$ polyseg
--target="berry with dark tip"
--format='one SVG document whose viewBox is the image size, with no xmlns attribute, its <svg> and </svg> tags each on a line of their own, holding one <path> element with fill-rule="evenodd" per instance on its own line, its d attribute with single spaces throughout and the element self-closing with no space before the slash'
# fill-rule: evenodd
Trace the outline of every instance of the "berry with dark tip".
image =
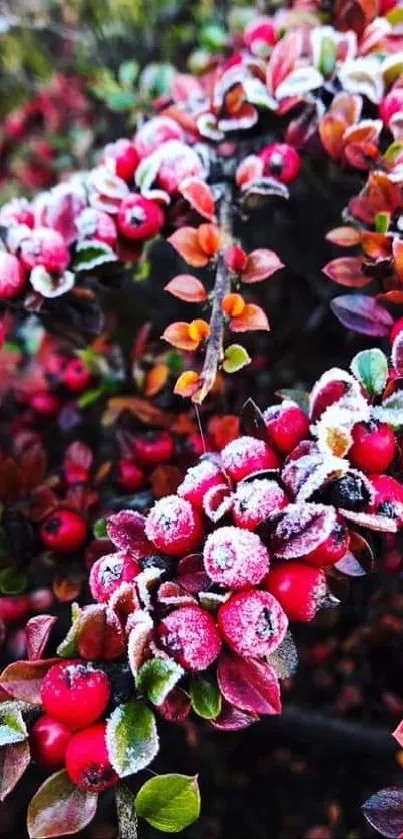
<svg viewBox="0 0 403 839">
<path fill-rule="evenodd" d="M 125 237 L 133 241 L 144 241 L 155 237 L 160 231 L 164 224 L 164 216 L 163 212 L 157 203 L 146 198 L 138 194 L 132 194 L 123 200 L 120 206 L 117 218 L 118 229 Z"/>
<path fill-rule="evenodd" d="M 66 755 L 66 769 L 71 781 L 82 790 L 95 793 L 99 793 L 116 785 L 119 779 L 110 762 L 106 741 L 106 723 L 99 723 L 76 734 L 72 737 L 68 745 Z"/>
<path fill-rule="evenodd" d="M 266 591 L 256 590 L 233 594 L 220 608 L 218 614 L 218 626 L 223 637 L 231 648 L 240 655 L 246 657 L 263 657 L 273 652 L 281 643 L 287 630 L 288 622 L 286 615 L 282 607 L 272 594 Z"/>
<path fill-rule="evenodd" d="M 264 174 L 275 178 L 285 184 L 290 183 L 298 177 L 301 169 L 301 159 L 299 154 L 295 148 L 285 143 L 272 143 L 267 146 L 259 153 L 264 165 Z"/>
<path fill-rule="evenodd" d="M 78 550 L 85 542 L 87 538 L 87 527 L 86 523 L 80 514 L 74 511 L 65 509 L 61 509 L 49 515 L 42 524 L 40 530 L 40 536 L 45 547 L 56 552 L 67 553 Z"/>
</svg>

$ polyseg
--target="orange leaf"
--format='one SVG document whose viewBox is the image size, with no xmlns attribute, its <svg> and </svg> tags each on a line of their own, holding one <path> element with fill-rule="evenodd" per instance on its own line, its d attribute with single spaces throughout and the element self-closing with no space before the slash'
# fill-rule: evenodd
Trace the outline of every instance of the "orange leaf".
<svg viewBox="0 0 403 839">
<path fill-rule="evenodd" d="M 250 253 L 247 259 L 247 263 L 241 278 L 244 283 L 250 284 L 262 281 L 270 277 L 281 268 L 285 266 L 274 251 L 267 249 L 256 249 Z"/>
<path fill-rule="evenodd" d="M 245 302 L 243 298 L 240 294 L 234 293 L 230 293 L 223 298 L 222 305 L 222 310 L 224 313 L 232 318 L 241 315 L 245 308 Z"/>
<path fill-rule="evenodd" d="M 373 259 L 381 258 L 382 259 L 391 257 L 392 247 L 392 242 L 390 238 L 380 233 L 370 232 L 364 231 L 362 234 L 362 245 L 365 255 Z"/>
<path fill-rule="evenodd" d="M 393 249 L 393 254 L 395 265 L 396 270 L 400 280 L 403 282 L 403 241 L 397 238 L 393 238 L 393 243 L 392 247 Z"/>
<path fill-rule="evenodd" d="M 169 373 L 167 365 L 162 363 L 156 365 L 147 373 L 145 383 L 144 392 L 147 397 L 155 396 L 165 385 L 168 379 Z"/>
<path fill-rule="evenodd" d="M 190 397 L 200 389 L 200 379 L 198 374 L 194 371 L 189 370 L 180 375 L 177 381 L 174 389 L 174 393 L 183 397 Z"/>
<path fill-rule="evenodd" d="M 333 281 L 344 286 L 358 288 L 368 285 L 371 281 L 370 277 L 364 275 L 362 269 L 362 259 L 354 257 L 343 257 L 331 261 L 323 268 L 323 272 Z"/>
<path fill-rule="evenodd" d="M 201 319 L 197 319 L 192 321 L 189 325 L 189 337 L 199 343 L 205 340 L 209 337 L 210 333 L 210 326 L 205 320 Z"/>
<path fill-rule="evenodd" d="M 102 422 L 103 426 L 108 427 L 114 425 L 122 413 L 127 412 L 136 417 L 139 421 L 149 425 L 160 427 L 169 427 L 172 421 L 172 416 L 166 411 L 160 409 L 150 401 L 144 398 L 135 396 L 124 396 L 122 397 L 112 397 L 108 402 L 107 407 L 102 417 Z"/>
<path fill-rule="evenodd" d="M 230 325 L 231 330 L 235 332 L 243 332 L 251 330 L 260 330 L 269 331 L 270 329 L 269 323 L 266 314 L 260 306 L 248 303 L 246 304 L 242 313 L 238 316 L 232 319 Z"/>
<path fill-rule="evenodd" d="M 351 247 L 360 244 L 362 232 L 352 227 L 346 226 L 342 226 L 329 231 L 326 235 L 326 239 L 332 243 L 342 247 Z"/>
<path fill-rule="evenodd" d="M 193 267 L 205 267 L 209 260 L 204 249 L 202 247 L 198 237 L 198 231 L 194 228 L 189 226 L 185 226 L 174 232 L 168 239 L 168 240 L 186 262 Z"/>
<path fill-rule="evenodd" d="M 219 229 L 216 225 L 210 224 L 203 224 L 199 226 L 197 233 L 197 240 L 200 247 L 207 256 L 211 258 L 217 254 L 221 244 L 221 234 Z"/>
<path fill-rule="evenodd" d="M 377 300 L 399 305 L 403 305 L 403 290 L 392 290 L 384 293 L 381 293 L 376 296 Z"/>
<path fill-rule="evenodd" d="M 180 192 L 190 205 L 197 213 L 212 222 L 216 221 L 215 210 L 215 203 L 213 194 L 209 186 L 202 180 L 196 177 L 187 177 L 181 184 L 179 190 Z"/>
<path fill-rule="evenodd" d="M 175 322 L 166 328 L 166 329 L 161 337 L 176 348 L 188 351 L 193 351 L 197 348 L 200 341 L 191 336 L 189 332 L 189 324 L 186 322 Z"/>
<path fill-rule="evenodd" d="M 175 277 L 166 285 L 164 290 L 170 293 L 174 296 L 186 302 L 193 303 L 202 302 L 206 300 L 208 296 L 202 282 L 192 275 L 182 274 Z"/>
<path fill-rule="evenodd" d="M 342 156 L 344 145 L 343 138 L 347 124 L 343 117 L 328 112 L 322 119 L 319 124 L 319 133 L 322 144 L 332 159 L 337 160 Z"/>
</svg>

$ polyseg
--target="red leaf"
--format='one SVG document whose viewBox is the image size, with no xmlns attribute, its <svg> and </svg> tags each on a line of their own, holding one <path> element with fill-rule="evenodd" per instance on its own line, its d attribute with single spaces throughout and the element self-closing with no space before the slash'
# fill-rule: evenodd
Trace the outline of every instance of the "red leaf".
<svg viewBox="0 0 403 839">
<path fill-rule="evenodd" d="M 113 660 L 123 655 L 125 651 L 125 641 L 122 626 L 117 615 L 104 604 L 96 604 L 83 608 L 80 615 L 77 634 L 77 649 L 80 657 L 86 660 Z"/>
<path fill-rule="evenodd" d="M 41 659 L 53 626 L 57 619 L 54 615 L 39 615 L 30 619 L 26 626 L 26 643 L 28 659 L 32 661 Z"/>
<path fill-rule="evenodd" d="M 272 52 L 267 68 L 267 85 L 270 93 L 274 94 L 277 88 L 280 84 L 293 70 L 300 55 L 302 46 L 302 36 L 300 31 L 295 31 L 289 33 L 276 44 Z"/>
<path fill-rule="evenodd" d="M 183 301 L 191 303 L 196 303 L 205 301 L 208 296 L 205 288 L 202 282 L 191 275 L 183 274 L 175 277 L 165 286 L 164 290 Z"/>
<path fill-rule="evenodd" d="M 14 788 L 25 772 L 30 763 L 30 752 L 28 740 L 4 746 L 0 750 L 0 800 L 2 803 Z"/>
<path fill-rule="evenodd" d="M 394 730 L 392 734 L 393 736 L 401 747 L 403 748 L 403 721 L 401 721 L 395 730 Z"/>
<path fill-rule="evenodd" d="M 215 720 L 211 720 L 210 723 L 215 729 L 222 731 L 237 731 L 245 729 L 251 726 L 258 720 L 258 716 L 253 715 L 238 709 L 229 704 L 224 701 L 221 713 Z"/>
<path fill-rule="evenodd" d="M 212 222 L 216 221 L 215 210 L 215 203 L 213 194 L 210 188 L 204 181 L 194 177 L 190 177 L 181 182 L 179 191 L 197 213 Z"/>
<path fill-rule="evenodd" d="M 82 790 L 71 782 L 65 770 L 63 770 L 46 779 L 29 804 L 27 818 L 27 826 L 30 839 L 50 839 L 54 837 L 76 834 L 85 828 L 93 819 L 96 812 L 98 797 L 97 793 L 90 793 Z"/>
<path fill-rule="evenodd" d="M 139 558 L 148 555 L 152 546 L 148 541 L 145 535 L 145 517 L 139 513 L 131 510 L 123 510 L 109 517 L 107 525 L 107 531 L 108 537 L 119 550 L 129 551 Z"/>
<path fill-rule="evenodd" d="M 271 543 L 273 553 L 284 559 L 292 559 L 302 557 L 317 548 L 330 534 L 336 522 L 336 512 L 333 507 L 312 503 L 303 503 L 299 504 L 292 504 L 287 507 L 280 521 L 273 532 Z"/>
<path fill-rule="evenodd" d="M 393 250 L 393 254 L 395 266 L 397 272 L 400 280 L 403 284 L 403 241 L 396 237 L 393 240 L 393 244 L 392 246 Z"/>
<path fill-rule="evenodd" d="M 277 714 L 281 712 L 281 702 L 279 682 L 273 668 L 266 663 L 256 660 L 246 660 L 231 653 L 223 652 L 220 657 L 217 672 L 219 687 L 225 699 L 231 704 L 242 710 L 260 714 Z"/>
<path fill-rule="evenodd" d="M 168 240 L 186 262 L 193 267 L 204 267 L 208 264 L 209 258 L 202 248 L 199 242 L 197 230 L 192 227 L 186 226 L 174 232 L 168 239 Z"/>
<path fill-rule="evenodd" d="M 371 282 L 371 278 L 363 274 L 362 269 L 362 259 L 354 257 L 342 257 L 331 261 L 323 268 L 323 272 L 332 280 L 343 286 L 360 288 L 367 285 Z"/>
<path fill-rule="evenodd" d="M 0 680 L 0 685 L 12 698 L 30 703 L 36 705 L 41 705 L 41 700 L 40 691 L 43 679 L 47 672 L 54 664 L 59 663 L 60 659 L 55 658 L 51 659 L 36 661 L 17 661 L 7 666 L 1 675 Z"/>
<path fill-rule="evenodd" d="M 269 323 L 266 314 L 260 306 L 248 303 L 245 306 L 241 314 L 231 319 L 230 328 L 233 332 L 241 332 L 257 330 L 269 331 L 270 329 Z"/>
<path fill-rule="evenodd" d="M 327 113 L 321 120 L 319 124 L 319 133 L 322 144 L 329 155 L 334 160 L 338 160 L 341 158 L 344 146 L 343 138 L 347 125 L 345 119 L 337 114 Z"/>
<path fill-rule="evenodd" d="M 392 290 L 387 292 L 381 293 L 376 295 L 376 300 L 391 303 L 397 305 L 403 305 L 403 290 Z"/>
<path fill-rule="evenodd" d="M 403 832 L 403 788 L 399 787 L 390 787 L 377 792 L 368 799 L 363 806 L 363 813 L 370 825 L 384 836 L 390 839 L 398 839 Z"/>
<path fill-rule="evenodd" d="M 244 283 L 254 283 L 262 281 L 270 277 L 281 268 L 285 266 L 274 251 L 267 249 L 256 249 L 250 253 L 247 259 L 247 263 L 241 278 Z"/>
<path fill-rule="evenodd" d="M 26 489 L 31 489 L 39 485 L 44 479 L 46 474 L 47 462 L 46 456 L 41 444 L 38 443 L 31 446 L 21 457 L 19 465 L 23 472 L 24 480 L 24 485 Z"/>
<path fill-rule="evenodd" d="M 194 338 L 190 337 L 189 332 L 189 324 L 186 322 L 175 322 L 166 328 L 161 338 L 176 348 L 187 351 L 192 351 L 196 350 L 200 342 Z"/>
<path fill-rule="evenodd" d="M 388 336 L 394 322 L 392 317 L 387 310 L 382 307 L 375 299 L 364 295 L 347 295 L 334 298 L 331 302 L 331 308 L 338 319 L 345 327 L 359 333 L 379 337 L 384 337 Z"/>
<path fill-rule="evenodd" d="M 362 232 L 353 227 L 343 226 L 342 227 L 336 228 L 328 232 L 325 238 L 332 243 L 342 247 L 351 247 L 360 244 Z"/>
</svg>

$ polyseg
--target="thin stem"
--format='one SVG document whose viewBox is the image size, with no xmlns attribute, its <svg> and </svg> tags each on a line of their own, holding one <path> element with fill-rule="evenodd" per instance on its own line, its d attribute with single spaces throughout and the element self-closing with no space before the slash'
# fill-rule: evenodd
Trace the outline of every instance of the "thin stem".
<svg viewBox="0 0 403 839">
<path fill-rule="evenodd" d="M 135 808 L 135 797 L 128 787 L 123 784 L 119 784 L 116 788 L 115 793 L 117 814 L 118 818 L 118 839 L 139 839 L 138 824 Z"/>
<path fill-rule="evenodd" d="M 219 209 L 219 222 L 223 237 L 223 245 L 218 256 L 214 287 L 212 294 L 213 302 L 210 324 L 210 334 L 208 340 L 204 363 L 200 376 L 200 387 L 193 397 L 194 403 L 201 404 L 214 385 L 219 367 L 224 357 L 224 332 L 225 328 L 224 315 L 222 308 L 222 302 L 231 289 L 231 277 L 230 272 L 225 263 L 223 253 L 224 249 L 231 241 L 231 188 L 226 182 Z"/>
</svg>

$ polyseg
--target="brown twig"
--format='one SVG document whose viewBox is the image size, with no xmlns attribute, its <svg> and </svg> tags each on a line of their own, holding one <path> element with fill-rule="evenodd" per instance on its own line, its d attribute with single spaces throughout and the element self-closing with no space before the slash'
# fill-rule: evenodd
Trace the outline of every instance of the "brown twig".
<svg viewBox="0 0 403 839">
<path fill-rule="evenodd" d="M 219 222 L 223 237 L 222 247 L 218 255 L 214 287 L 212 292 L 213 302 L 210 323 L 210 334 L 208 339 L 204 362 L 200 377 L 200 387 L 192 398 L 194 403 L 201 404 L 214 385 L 218 369 L 224 358 L 224 332 L 225 326 L 222 302 L 231 289 L 231 279 L 230 272 L 224 261 L 223 251 L 231 241 L 231 188 L 226 182 L 220 203 L 219 212 Z"/>
</svg>

